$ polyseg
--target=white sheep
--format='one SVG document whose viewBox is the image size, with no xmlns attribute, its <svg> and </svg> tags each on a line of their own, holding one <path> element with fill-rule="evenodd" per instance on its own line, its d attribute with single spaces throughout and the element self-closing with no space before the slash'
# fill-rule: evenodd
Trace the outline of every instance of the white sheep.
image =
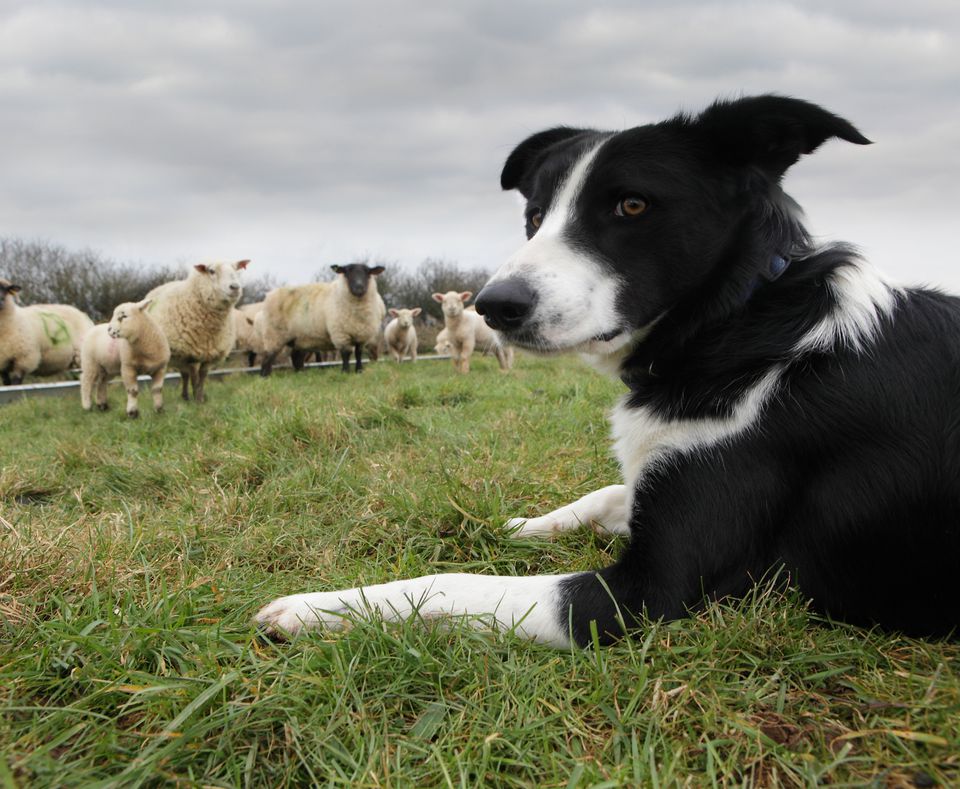
<svg viewBox="0 0 960 789">
<path fill-rule="evenodd" d="M 93 323 L 87 315 L 72 306 L 60 304 L 41 304 L 22 307 L 16 303 L 15 295 L 20 291 L 20 287 L 0 277 L 0 375 L 4 385 L 20 384 L 26 375 L 33 374 L 44 376 L 62 373 L 77 364 L 84 335 L 93 327 Z"/>
<path fill-rule="evenodd" d="M 262 343 L 256 330 L 255 319 L 257 314 L 262 310 L 263 302 L 257 302 L 234 309 L 233 314 L 235 325 L 235 343 L 234 350 L 247 355 L 248 366 L 253 366 L 257 356 L 262 353 Z"/>
<path fill-rule="evenodd" d="M 449 337 L 449 332 L 444 328 L 438 332 L 435 341 L 435 353 L 439 355 L 446 355 L 450 354 L 452 347 Z"/>
<path fill-rule="evenodd" d="M 256 328 L 262 338 L 264 350 L 261 375 L 269 375 L 276 356 L 286 345 L 295 351 L 321 351 L 334 349 L 340 352 L 343 372 L 348 372 L 351 351 L 356 353 L 356 372 L 362 372 L 362 348 L 378 343 L 381 324 L 386 313 L 385 305 L 377 290 L 376 276 L 383 272 L 384 266 L 369 267 L 364 264 L 352 264 L 344 266 L 331 266 L 338 275 L 332 282 L 277 288 L 269 293 L 264 302 L 264 307 L 255 320 Z"/>
<path fill-rule="evenodd" d="M 420 306 L 412 309 L 389 309 L 388 313 L 392 318 L 384 330 L 384 340 L 387 349 L 398 363 L 406 356 L 410 357 L 411 361 L 417 361 L 417 333 L 412 321 L 422 312 Z"/>
<path fill-rule="evenodd" d="M 235 340 L 234 306 L 242 295 L 241 273 L 249 263 L 248 259 L 235 262 L 219 262 L 195 265 L 186 279 L 166 283 L 150 291 L 145 298 L 153 300 L 149 311 L 168 339 L 171 353 L 170 366 L 179 369 L 182 379 L 182 398 L 189 400 L 189 388 L 192 383 L 194 400 L 204 402 L 204 386 L 209 368 L 224 359 L 233 349 Z"/>
<path fill-rule="evenodd" d="M 127 394 L 126 415 L 131 418 L 139 417 L 137 374 L 151 375 L 151 390 L 155 411 L 159 413 L 163 411 L 163 389 L 165 373 L 170 357 L 169 343 L 156 321 L 147 311 L 151 299 L 120 304 L 115 308 L 110 323 L 96 325 L 85 336 L 81 350 L 81 402 L 84 410 L 90 411 L 95 390 L 98 410 L 107 410 L 107 383 L 113 376 L 120 375 Z"/>
<path fill-rule="evenodd" d="M 497 335 L 473 309 L 464 309 L 464 303 L 474 295 L 469 291 L 463 292 L 449 291 L 445 294 L 437 293 L 431 294 L 434 300 L 441 303 L 445 322 L 446 340 L 449 344 L 452 361 L 455 370 L 464 373 L 470 372 L 470 357 L 475 349 L 492 351 L 497 358 L 502 371 L 508 371 L 513 365 L 513 349 L 501 343 Z"/>
</svg>

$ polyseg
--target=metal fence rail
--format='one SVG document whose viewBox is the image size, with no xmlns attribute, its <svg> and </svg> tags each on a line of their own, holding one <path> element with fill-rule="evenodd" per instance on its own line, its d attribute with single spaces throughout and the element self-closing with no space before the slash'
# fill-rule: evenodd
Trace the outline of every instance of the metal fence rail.
<svg viewBox="0 0 960 789">
<path fill-rule="evenodd" d="M 79 390 L 79 379 L 59 382 L 0 386 L 0 405 L 27 398 L 61 395 Z M 261 367 L 236 367 L 210 370 L 208 377 L 215 378 L 238 374 L 259 374 Z M 304 368 L 339 368 L 343 364 L 339 361 L 332 362 L 317 362 L 305 364 Z M 180 373 L 170 373 L 165 376 L 164 382 L 165 386 L 179 385 L 181 378 Z M 449 355 L 418 356 L 418 361 L 449 360 Z M 142 389 L 150 385 L 151 377 L 143 375 L 137 378 Z M 273 370 L 292 369 L 292 365 L 276 365 Z M 111 385 L 123 385 L 119 379 L 111 380 Z M 387 363 L 387 359 L 383 361 L 377 364 Z"/>
</svg>

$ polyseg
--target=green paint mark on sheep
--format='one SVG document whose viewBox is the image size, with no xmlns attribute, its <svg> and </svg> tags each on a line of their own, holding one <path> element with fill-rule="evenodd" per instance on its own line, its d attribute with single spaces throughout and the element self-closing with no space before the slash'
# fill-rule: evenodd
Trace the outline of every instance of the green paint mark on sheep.
<svg viewBox="0 0 960 789">
<path fill-rule="evenodd" d="M 71 336 L 69 328 L 63 318 L 53 313 L 47 312 L 39 312 L 45 334 L 52 345 L 56 346 L 70 342 Z"/>
</svg>

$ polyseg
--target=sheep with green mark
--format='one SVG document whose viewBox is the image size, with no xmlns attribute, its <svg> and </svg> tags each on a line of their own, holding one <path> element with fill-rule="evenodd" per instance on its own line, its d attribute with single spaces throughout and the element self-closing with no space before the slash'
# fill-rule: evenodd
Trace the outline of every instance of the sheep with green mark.
<svg viewBox="0 0 960 789">
<path fill-rule="evenodd" d="M 0 377 L 4 385 L 21 384 L 27 375 L 49 376 L 64 372 L 77 364 L 84 335 L 93 327 L 93 322 L 81 311 L 69 305 L 55 304 L 42 304 L 23 307 L 16 302 L 16 294 L 20 292 L 20 286 L 0 277 Z"/>
</svg>

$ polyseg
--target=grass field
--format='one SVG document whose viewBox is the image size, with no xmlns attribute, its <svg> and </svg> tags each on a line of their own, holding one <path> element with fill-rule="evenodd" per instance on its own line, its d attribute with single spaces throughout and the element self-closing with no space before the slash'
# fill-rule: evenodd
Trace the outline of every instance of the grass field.
<svg viewBox="0 0 960 789">
<path fill-rule="evenodd" d="M 960 783 L 960 646 L 894 637 L 823 623 L 808 613 L 799 597 L 766 591 L 677 623 L 651 623 L 638 639 L 608 649 L 557 651 L 467 627 L 359 621 L 345 634 L 303 636 L 290 645 L 260 641 L 248 622 L 258 607 L 279 594 L 337 588 L 453 569 L 485 573 L 535 573 L 587 569 L 611 561 L 621 546 L 585 531 L 547 543 L 511 540 L 498 527 L 508 516 L 543 512 L 617 479 L 603 415 L 620 388 L 571 361 L 523 358 L 508 377 L 482 358 L 468 377 L 455 377 L 446 362 L 371 365 L 361 377 L 329 370 L 211 383 L 206 406 L 184 405 L 168 390 L 168 413 L 125 420 L 120 390 L 112 391 L 113 412 L 84 414 L 74 397 L 23 402 L 0 408 L 0 786 L 271 786 L 657 786 L 808 785 L 943 786 Z"/>
</svg>

